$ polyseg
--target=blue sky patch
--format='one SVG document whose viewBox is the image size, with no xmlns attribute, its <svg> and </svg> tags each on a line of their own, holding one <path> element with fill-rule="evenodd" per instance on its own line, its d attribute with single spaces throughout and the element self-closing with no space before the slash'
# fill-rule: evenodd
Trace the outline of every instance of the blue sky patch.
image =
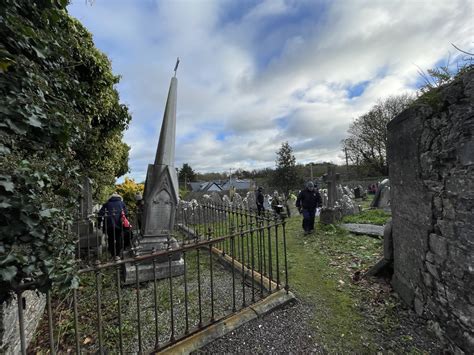
<svg viewBox="0 0 474 355">
<path fill-rule="evenodd" d="M 363 81 L 359 83 L 348 88 L 347 90 L 348 94 L 348 98 L 353 98 L 361 96 L 370 83 L 370 81 Z"/>
</svg>

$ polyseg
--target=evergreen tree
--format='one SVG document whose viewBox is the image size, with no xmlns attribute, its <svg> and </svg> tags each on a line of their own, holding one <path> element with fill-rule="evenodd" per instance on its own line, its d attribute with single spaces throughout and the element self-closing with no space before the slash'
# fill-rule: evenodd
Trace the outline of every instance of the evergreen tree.
<svg viewBox="0 0 474 355">
<path fill-rule="evenodd" d="M 288 196 L 290 190 L 298 184 L 297 173 L 296 160 L 293 154 L 293 150 L 288 142 L 283 142 L 280 149 L 276 152 L 277 156 L 276 163 L 276 168 L 274 174 L 274 186 L 278 188 L 279 191 L 285 193 L 286 196 Z"/>
<path fill-rule="evenodd" d="M 179 181 L 185 183 L 195 181 L 196 177 L 196 174 L 188 163 L 184 163 L 182 168 L 179 171 Z"/>
</svg>

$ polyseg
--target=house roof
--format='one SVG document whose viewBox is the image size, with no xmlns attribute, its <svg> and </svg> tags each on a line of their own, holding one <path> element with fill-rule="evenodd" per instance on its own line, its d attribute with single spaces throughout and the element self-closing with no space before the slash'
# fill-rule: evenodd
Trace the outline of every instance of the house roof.
<svg viewBox="0 0 474 355">
<path fill-rule="evenodd" d="M 191 191 L 195 192 L 216 191 L 221 191 L 223 190 L 228 191 L 232 185 L 237 190 L 249 190 L 253 184 L 253 180 L 236 179 L 232 179 L 229 183 L 229 180 L 223 181 L 218 180 L 205 182 L 206 181 L 194 182 L 190 182 L 189 185 L 191 187 Z"/>
<path fill-rule="evenodd" d="M 232 179 L 231 181 L 227 180 L 222 186 L 223 191 L 224 190 L 229 190 L 231 186 L 235 187 L 236 190 L 247 190 L 251 188 L 253 182 L 250 180 L 244 179 L 246 180 L 236 179 Z"/>
</svg>

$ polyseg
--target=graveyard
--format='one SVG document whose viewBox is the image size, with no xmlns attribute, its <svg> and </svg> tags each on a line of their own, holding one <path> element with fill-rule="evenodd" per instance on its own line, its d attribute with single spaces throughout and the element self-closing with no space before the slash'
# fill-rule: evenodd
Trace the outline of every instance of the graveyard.
<svg viewBox="0 0 474 355">
<path fill-rule="evenodd" d="M 474 230 L 474 54 L 464 37 L 474 30 L 466 14 L 472 13 L 472 3 L 459 0 L 413 21 L 411 14 L 426 10 L 425 3 L 396 6 L 377 2 L 316 4 L 256 1 L 235 4 L 191 1 L 136 3 L 7 0 L 0 8 L 0 111 L 3 117 L 0 126 L 0 354 L 186 354 L 233 353 L 384 354 L 469 354 L 474 352 L 473 242 Z M 349 71 L 338 62 L 353 40 L 363 50 L 349 52 L 354 62 Z M 384 42 L 394 43 L 396 58 L 380 50 Z M 406 32 L 415 23 L 421 28 L 420 39 Z M 444 61 L 445 44 L 456 53 Z M 408 64 L 414 55 L 422 66 Z M 411 55 L 403 54 L 405 40 Z M 328 49 L 329 59 L 319 54 Z"/>
</svg>

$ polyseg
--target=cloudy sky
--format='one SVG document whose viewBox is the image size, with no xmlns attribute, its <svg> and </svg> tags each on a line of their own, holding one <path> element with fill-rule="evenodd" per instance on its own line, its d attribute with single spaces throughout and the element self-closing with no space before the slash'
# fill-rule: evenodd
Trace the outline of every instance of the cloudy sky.
<svg viewBox="0 0 474 355">
<path fill-rule="evenodd" d="M 453 63 L 458 55 L 451 43 L 471 51 L 474 46 L 474 2 L 470 0 L 365 0 L 308 0 L 201 0 L 97 0 L 93 1 L 73 0 L 69 8 L 70 14 L 80 20 L 93 35 L 95 44 L 111 59 L 114 72 L 123 76 L 118 88 L 122 101 L 131 109 L 133 120 L 124 138 L 131 147 L 130 176 L 143 181 L 148 163 L 153 162 L 167 93 L 176 57 L 180 56 L 177 120 L 176 167 L 188 162 L 195 171 L 206 172 L 241 168 L 250 169 L 274 166 L 275 153 L 283 141 L 289 141 L 299 163 L 327 161 L 341 162 L 340 142 L 352 120 L 369 109 L 378 99 L 405 92 L 415 92 L 422 82 L 417 67 L 425 70 L 444 63 L 450 55 Z"/>
</svg>

